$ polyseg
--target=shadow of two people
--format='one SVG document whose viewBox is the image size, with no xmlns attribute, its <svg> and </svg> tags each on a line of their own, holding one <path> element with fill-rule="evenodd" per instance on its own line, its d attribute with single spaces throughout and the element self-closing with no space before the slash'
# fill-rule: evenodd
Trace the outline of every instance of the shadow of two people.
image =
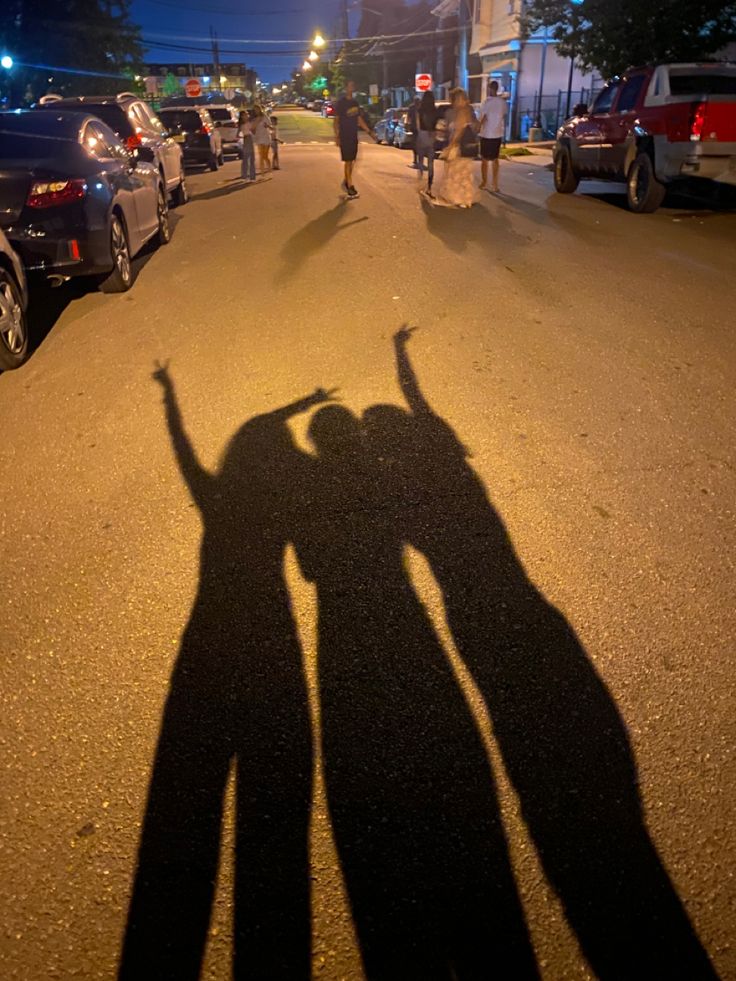
<svg viewBox="0 0 736 981">
<path fill-rule="evenodd" d="M 204 520 L 199 589 L 173 675 L 156 754 L 119 977 L 196 979 L 200 972 L 216 879 L 224 789 L 231 764 L 236 774 L 234 977 L 305 978 L 311 975 L 309 841 L 314 746 L 303 663 L 283 571 L 284 549 L 293 544 L 303 572 L 317 587 L 319 696 L 325 784 L 332 826 L 366 974 L 370 978 L 538 977 L 538 970 L 511 867 L 492 774 L 475 723 L 402 561 L 407 544 L 427 557 L 440 587 L 455 644 L 485 699 L 502 756 L 540 860 L 593 971 L 601 978 L 715 977 L 646 830 L 631 746 L 616 706 L 569 624 L 530 581 L 458 438 L 425 400 L 408 356 L 409 329 L 394 335 L 399 382 L 409 409 L 375 405 L 358 418 L 323 391 L 249 421 L 234 435 L 216 477 L 202 469 L 185 431 L 167 370 L 155 373 L 164 388 L 168 424 L 180 468 Z M 308 426 L 314 454 L 297 448 L 287 427 L 290 417 L 319 405 Z"/>
</svg>

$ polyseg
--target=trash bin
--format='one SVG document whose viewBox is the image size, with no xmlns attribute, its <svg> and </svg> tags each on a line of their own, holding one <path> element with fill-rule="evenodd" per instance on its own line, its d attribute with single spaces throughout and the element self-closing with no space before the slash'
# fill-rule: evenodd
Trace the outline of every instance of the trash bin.
<svg viewBox="0 0 736 981">
<path fill-rule="evenodd" d="M 533 126 L 529 128 L 528 142 L 533 143 L 542 141 L 543 137 L 543 131 L 542 127 Z"/>
</svg>

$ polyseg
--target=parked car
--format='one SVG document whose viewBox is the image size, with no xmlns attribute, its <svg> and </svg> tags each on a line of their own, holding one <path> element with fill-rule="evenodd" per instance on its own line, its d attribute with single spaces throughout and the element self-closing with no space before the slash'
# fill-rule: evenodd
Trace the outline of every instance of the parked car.
<svg viewBox="0 0 736 981">
<path fill-rule="evenodd" d="M 322 107 L 321 113 L 323 117 L 328 118 L 334 117 L 335 113 L 334 103 L 330 101 L 326 101 Z"/>
<path fill-rule="evenodd" d="M 167 198 L 159 167 L 130 152 L 108 126 L 93 115 L 76 111 L 39 112 L 30 110 L 0 113 L 0 225 L 29 272 L 40 273 L 56 283 L 81 275 L 101 275 L 101 288 L 106 292 L 122 292 L 132 285 L 131 258 L 154 236 L 164 245 L 170 238 Z"/>
<path fill-rule="evenodd" d="M 386 110 L 382 118 L 377 121 L 374 128 L 377 142 L 389 145 L 393 145 L 393 131 L 402 110 L 397 107 L 393 107 Z"/>
<path fill-rule="evenodd" d="M 4 234 L 0 229 L 0 371 L 17 368 L 25 361 L 28 355 L 29 340 L 27 316 L 28 293 L 24 269 L 20 258 Z"/>
<path fill-rule="evenodd" d="M 221 137 L 221 154 L 231 154 L 239 156 L 240 152 L 240 146 L 238 138 L 238 111 L 230 104 L 221 104 L 209 105 L 204 107 L 209 113 L 215 128 Z"/>
<path fill-rule="evenodd" d="M 628 207 L 635 212 L 653 212 L 662 203 L 667 187 L 693 180 L 736 186 L 736 64 L 722 63 L 672 64 L 632 69 L 607 84 L 588 111 L 575 115 L 558 130 L 554 153 L 554 182 L 558 193 L 573 193 L 582 178 L 626 180 Z"/>
<path fill-rule="evenodd" d="M 176 205 L 183 205 L 188 199 L 181 148 L 166 132 L 160 120 L 143 99 L 131 93 L 121 93 L 115 96 L 84 96 L 73 98 L 46 97 L 40 101 L 38 109 L 55 111 L 61 109 L 67 111 L 72 110 L 97 116 L 118 135 L 128 150 L 137 153 L 142 160 L 154 163 L 161 175 L 166 190 Z"/>
<path fill-rule="evenodd" d="M 171 136 L 181 147 L 185 165 L 204 165 L 214 172 L 224 163 L 221 136 L 206 108 L 161 108 L 160 113 L 161 120 Z"/>
<path fill-rule="evenodd" d="M 405 149 L 414 147 L 415 134 L 411 128 L 409 122 L 409 115 L 408 110 L 401 110 L 398 114 L 392 133 L 392 144 L 399 149 Z"/>
<path fill-rule="evenodd" d="M 323 104 L 323 100 L 318 99 L 313 101 L 312 107 L 313 111 L 321 113 L 322 108 Z"/>
</svg>

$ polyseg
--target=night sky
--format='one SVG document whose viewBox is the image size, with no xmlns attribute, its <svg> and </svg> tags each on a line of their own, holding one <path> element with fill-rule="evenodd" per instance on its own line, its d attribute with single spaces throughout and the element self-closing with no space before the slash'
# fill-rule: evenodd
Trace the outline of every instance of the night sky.
<svg viewBox="0 0 736 981">
<path fill-rule="evenodd" d="M 216 0 L 215 0 L 133 0 L 131 14 L 133 20 L 140 25 L 147 50 L 146 59 L 152 63 L 165 62 L 212 62 L 209 34 L 210 24 L 218 32 L 221 62 L 243 62 L 256 70 L 263 81 L 272 84 L 288 79 L 292 70 L 299 67 L 309 51 L 308 42 L 318 28 L 326 38 L 333 38 L 340 0 Z M 348 0 L 350 6 L 357 6 L 354 0 Z M 262 43 L 277 40 L 278 44 Z"/>
</svg>

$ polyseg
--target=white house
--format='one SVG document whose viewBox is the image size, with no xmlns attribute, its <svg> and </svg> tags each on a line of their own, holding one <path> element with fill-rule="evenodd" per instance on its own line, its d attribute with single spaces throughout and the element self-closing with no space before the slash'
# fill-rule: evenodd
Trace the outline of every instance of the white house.
<svg viewBox="0 0 736 981">
<path fill-rule="evenodd" d="M 490 77 L 497 79 L 503 92 L 508 94 L 510 107 L 507 138 L 523 137 L 530 123 L 539 116 L 548 134 L 554 131 L 568 108 L 568 91 L 571 105 L 588 97 L 591 90 L 601 85 L 601 80 L 589 73 L 584 75 L 567 59 L 559 56 L 551 39 L 542 30 L 522 41 L 519 19 L 523 0 L 474 0 L 470 53 L 479 56 L 482 67 L 481 75 L 482 93 L 484 98 Z"/>
</svg>

